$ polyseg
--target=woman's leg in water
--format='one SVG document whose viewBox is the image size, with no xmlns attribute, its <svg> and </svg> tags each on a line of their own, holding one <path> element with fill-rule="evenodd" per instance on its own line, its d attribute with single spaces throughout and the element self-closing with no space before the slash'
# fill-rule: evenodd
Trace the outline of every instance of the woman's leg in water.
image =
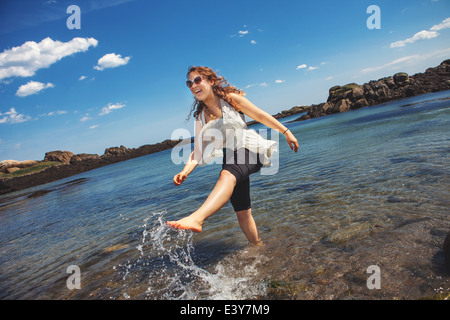
<svg viewBox="0 0 450 320">
<path fill-rule="evenodd" d="M 195 232 L 201 232 L 203 223 L 204 221 L 215 213 L 227 203 L 233 192 L 236 182 L 235 176 L 226 170 L 222 170 L 219 178 L 214 188 L 202 206 L 190 215 L 177 221 L 168 221 L 167 224 L 176 228 L 191 230 Z"/>
<path fill-rule="evenodd" d="M 247 239 L 250 243 L 254 245 L 258 245 L 262 244 L 261 240 L 259 236 L 256 224 L 251 213 L 251 208 L 249 209 L 240 211 L 236 211 L 236 213 L 238 220 L 240 226 Z"/>
</svg>

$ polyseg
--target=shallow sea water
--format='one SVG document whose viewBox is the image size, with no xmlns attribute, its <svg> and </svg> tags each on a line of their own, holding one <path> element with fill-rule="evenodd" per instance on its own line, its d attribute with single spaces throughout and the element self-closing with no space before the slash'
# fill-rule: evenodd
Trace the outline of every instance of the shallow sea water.
<svg viewBox="0 0 450 320">
<path fill-rule="evenodd" d="M 280 151 L 274 165 L 279 169 L 275 175 L 254 174 L 251 178 L 252 210 L 264 243 L 261 247 L 248 247 L 230 203 L 207 221 L 201 234 L 167 228 L 164 221 L 182 218 L 200 206 L 214 186 L 220 171 L 220 164 L 197 168 L 183 185 L 174 188 L 172 178 L 183 167 L 172 163 L 170 150 L 114 164 L 44 185 L 0 196 L 0 299 L 351 299 L 413 299 L 432 296 L 450 291 L 449 273 L 444 266 L 442 244 L 450 226 L 449 209 L 450 95 L 449 91 L 420 96 L 302 122 L 288 122 L 299 116 L 281 119 L 300 141 L 300 152 L 294 154 L 280 135 Z M 69 265 L 79 266 L 81 273 L 81 290 L 68 290 Z M 367 288 L 368 268 L 377 264 L 381 277 L 381 288 L 373 290 Z M 264 127 L 256 124 L 253 129 L 258 130 Z"/>
</svg>

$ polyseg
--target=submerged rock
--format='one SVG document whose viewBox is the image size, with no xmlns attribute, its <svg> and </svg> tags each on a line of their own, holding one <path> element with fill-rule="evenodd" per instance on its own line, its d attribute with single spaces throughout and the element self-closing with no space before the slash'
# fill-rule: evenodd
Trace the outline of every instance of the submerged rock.
<svg viewBox="0 0 450 320">
<path fill-rule="evenodd" d="M 43 196 L 52 191 L 53 190 L 41 190 L 34 192 L 28 195 L 27 198 L 35 198 Z"/>
<path fill-rule="evenodd" d="M 449 231 L 445 239 L 443 244 L 443 248 L 446 264 L 447 267 L 450 271 L 450 231 Z"/>
<path fill-rule="evenodd" d="M 325 239 L 335 245 L 340 246 L 344 246 L 351 240 L 355 241 L 357 239 L 362 239 L 368 237 L 373 233 L 375 226 L 373 222 L 366 221 L 364 222 L 355 222 L 345 226 L 340 227 L 336 229 Z"/>
<path fill-rule="evenodd" d="M 114 252 L 120 250 L 129 248 L 131 246 L 128 244 L 117 244 L 106 248 L 101 252 L 105 253 L 109 253 Z"/>
</svg>

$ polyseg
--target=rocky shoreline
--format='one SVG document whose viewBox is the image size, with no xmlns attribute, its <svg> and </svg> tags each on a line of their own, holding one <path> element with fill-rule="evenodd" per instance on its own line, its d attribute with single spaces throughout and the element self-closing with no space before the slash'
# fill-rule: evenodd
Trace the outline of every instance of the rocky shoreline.
<svg viewBox="0 0 450 320">
<path fill-rule="evenodd" d="M 335 86 L 329 89 L 329 96 L 326 102 L 318 105 L 314 105 L 310 107 L 307 113 L 293 121 L 301 121 L 324 116 L 336 113 L 344 112 L 369 106 L 378 105 L 389 101 L 402 99 L 427 93 L 450 90 L 450 59 L 447 59 L 438 66 L 433 68 L 428 68 L 424 73 L 420 73 L 410 76 L 405 73 L 397 73 L 393 76 L 382 78 L 376 81 L 371 81 L 362 85 L 352 83 L 342 86 Z"/>
<path fill-rule="evenodd" d="M 387 77 L 360 85 L 353 83 L 342 86 L 335 86 L 329 89 L 329 96 L 326 102 L 309 106 L 296 106 L 273 116 L 278 119 L 298 114 L 303 114 L 292 122 L 301 121 L 324 116 L 336 113 L 348 111 L 427 93 L 450 90 L 450 59 L 446 59 L 437 67 L 427 69 L 424 73 L 420 73 L 410 76 L 405 73 L 398 73 L 393 76 Z M 95 154 L 74 154 L 69 151 L 57 151 L 47 152 L 43 161 L 20 161 L 8 160 L 0 162 L 0 172 L 7 173 L 12 173 L 21 169 L 34 166 L 39 163 L 57 163 L 39 171 L 22 175 L 10 177 L 0 177 L 0 195 L 54 181 L 117 162 L 126 160 L 173 148 L 181 140 L 166 140 L 159 143 L 130 149 L 123 146 L 107 148 L 102 156 Z M 247 126 L 254 125 L 256 121 L 247 122 Z"/>
<path fill-rule="evenodd" d="M 182 141 L 180 140 L 166 140 L 160 143 L 149 145 L 144 145 L 138 148 L 127 148 L 123 146 L 107 148 L 103 155 L 91 154 L 75 154 L 69 151 L 55 151 L 47 152 L 43 161 L 18 161 L 8 160 L 0 162 L 0 171 L 7 173 L 11 173 L 27 167 L 31 167 L 39 163 L 49 163 L 56 162 L 56 164 L 34 173 L 26 174 L 14 177 L 0 177 L 0 195 L 11 192 L 20 190 L 61 179 L 87 171 L 118 162 L 127 160 L 170 149 Z"/>
</svg>

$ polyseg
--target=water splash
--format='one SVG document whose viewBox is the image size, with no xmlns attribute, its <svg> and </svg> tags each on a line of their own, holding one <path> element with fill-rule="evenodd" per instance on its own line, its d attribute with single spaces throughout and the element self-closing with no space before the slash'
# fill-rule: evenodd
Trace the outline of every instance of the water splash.
<svg viewBox="0 0 450 320">
<path fill-rule="evenodd" d="M 263 260 L 262 256 L 248 248 L 232 254 L 216 264 L 202 268 L 195 263 L 195 249 L 192 231 L 176 230 L 167 226 L 165 217 L 166 211 L 152 213 L 150 217 L 144 219 L 142 237 L 139 244 L 136 248 L 140 254 L 142 265 L 145 265 L 150 272 L 148 276 L 148 287 L 145 293 L 147 298 L 154 299 L 198 300 L 205 299 L 252 299 L 264 294 L 265 288 L 263 282 L 257 279 L 258 271 L 258 266 Z M 129 270 L 125 273 L 127 277 Z"/>
</svg>

